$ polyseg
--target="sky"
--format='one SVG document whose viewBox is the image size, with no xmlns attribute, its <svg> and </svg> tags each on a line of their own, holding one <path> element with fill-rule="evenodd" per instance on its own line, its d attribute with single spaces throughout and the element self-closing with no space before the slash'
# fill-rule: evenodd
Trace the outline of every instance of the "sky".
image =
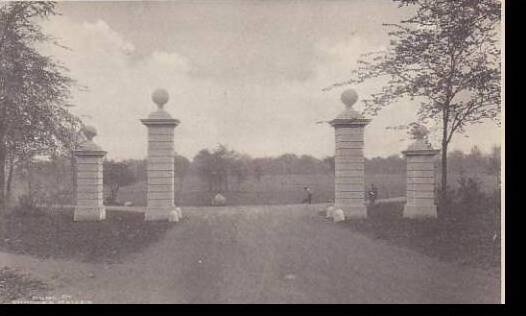
<svg viewBox="0 0 526 316">
<path fill-rule="evenodd" d="M 60 2 L 57 9 L 62 14 L 42 23 L 44 30 L 69 49 L 53 46 L 45 47 L 44 52 L 62 62 L 79 85 L 73 92 L 74 113 L 99 130 L 95 141 L 108 152 L 108 158 L 115 159 L 144 158 L 146 154 L 146 128 L 138 121 L 156 109 L 150 95 L 157 87 L 169 91 L 170 99 L 164 109 L 182 122 L 175 130 L 175 148 L 177 153 L 191 158 L 200 150 L 222 144 L 253 157 L 275 156 L 287 153 L 306 154 L 321 158 L 334 154 L 334 131 L 330 125 L 316 122 L 332 120 L 344 108 L 339 95 L 349 86 L 322 92 L 328 85 L 346 80 L 361 54 L 385 48 L 390 43 L 384 23 L 397 23 L 411 12 L 387 0 L 323 1 L 201 1 L 143 2 Z M 385 108 L 365 129 L 365 156 L 370 157 L 398 154 L 410 144 L 404 131 L 387 130 L 386 127 L 410 122 L 415 119 L 416 105 L 406 100 Z M 501 140 L 500 130 L 491 121 L 467 130 L 467 135 L 454 138 L 450 148 L 468 151 L 476 144 L 485 152 Z M 378 85 L 372 83 L 354 87 L 362 98 L 379 89 Z M 354 108 L 363 110 L 359 100 Z"/>
</svg>

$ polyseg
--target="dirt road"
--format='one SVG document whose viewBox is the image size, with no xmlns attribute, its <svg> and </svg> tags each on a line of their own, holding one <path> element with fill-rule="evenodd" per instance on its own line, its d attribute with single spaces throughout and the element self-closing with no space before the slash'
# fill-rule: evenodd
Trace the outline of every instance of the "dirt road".
<svg viewBox="0 0 526 316">
<path fill-rule="evenodd" d="M 319 216 L 315 206 L 275 206 L 271 207 L 198 208 L 184 209 L 186 218 L 170 230 L 162 240 L 143 251 L 127 258 L 123 264 L 90 264 L 56 260 L 28 261 L 15 256 L 10 259 L 52 281 L 56 288 L 52 295 L 70 295 L 75 299 L 90 300 L 97 303 L 500 303 L 500 280 L 484 271 L 441 262 L 410 250 L 392 246 L 351 231 L 343 224 L 334 224 Z"/>
</svg>

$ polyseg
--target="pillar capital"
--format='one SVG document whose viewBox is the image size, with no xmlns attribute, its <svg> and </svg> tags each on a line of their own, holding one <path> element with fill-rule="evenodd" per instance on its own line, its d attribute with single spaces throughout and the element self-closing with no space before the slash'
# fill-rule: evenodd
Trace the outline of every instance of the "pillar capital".
<svg viewBox="0 0 526 316">
<path fill-rule="evenodd" d="M 148 127 L 152 126 L 167 127 L 172 127 L 174 128 L 179 125 L 180 121 L 176 119 L 170 118 L 149 118 L 145 119 L 140 120 L 143 124 L 144 125 Z"/>
<path fill-rule="evenodd" d="M 405 151 L 401 151 L 404 156 L 435 156 L 441 150 L 433 149 L 431 145 L 422 138 L 420 138 L 415 140 L 415 142 L 410 145 Z"/>
<path fill-rule="evenodd" d="M 371 120 L 366 118 L 360 113 L 353 109 L 354 105 L 358 99 L 358 93 L 353 89 L 349 89 L 344 91 L 341 95 L 341 101 L 345 106 L 345 110 L 340 113 L 336 118 L 329 122 L 333 127 L 347 126 L 350 127 L 363 127 L 367 125 Z"/>
<path fill-rule="evenodd" d="M 164 89 L 156 89 L 152 94 L 152 101 L 157 105 L 158 109 L 150 114 L 146 119 L 141 119 L 141 121 L 144 125 L 149 126 L 176 127 L 180 122 L 179 120 L 175 119 L 164 109 L 164 105 L 169 101 L 169 96 L 168 92 Z"/>
<path fill-rule="evenodd" d="M 73 153 L 77 156 L 104 156 L 107 152 L 103 150 L 93 141 L 93 137 L 97 136 L 97 131 L 95 127 L 88 125 L 82 128 L 81 131 L 86 139 L 84 142 L 83 141 Z"/>
</svg>

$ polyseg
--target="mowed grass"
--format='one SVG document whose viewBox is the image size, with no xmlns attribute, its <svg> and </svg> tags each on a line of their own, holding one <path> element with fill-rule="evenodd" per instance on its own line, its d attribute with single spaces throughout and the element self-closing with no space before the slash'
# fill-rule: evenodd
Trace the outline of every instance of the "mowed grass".
<svg viewBox="0 0 526 316">
<path fill-rule="evenodd" d="M 144 222 L 144 213 L 138 213 L 122 211 L 107 211 L 107 219 L 99 222 L 73 222 L 73 209 L 57 212 L 44 212 L 31 215 L 24 214 L 23 216 L 13 214 L 0 217 L 0 251 L 19 254 L 23 254 L 45 259 L 52 258 L 72 259 L 84 262 L 101 262 L 112 263 L 121 262 L 126 255 L 142 250 L 161 238 L 164 234 L 175 223 L 163 222 Z"/>
<path fill-rule="evenodd" d="M 414 250 L 429 256 L 442 260 L 480 268 L 494 270 L 497 274 L 500 270 L 500 236 L 498 223 L 490 218 L 476 217 L 463 220 L 442 220 L 430 218 L 426 219 L 408 219 L 402 217 L 404 202 L 384 202 L 368 207 L 368 218 L 363 220 L 350 220 L 345 223 L 351 229 L 361 233 L 371 238 Z"/>
<path fill-rule="evenodd" d="M 334 176 L 327 174 L 319 174 L 311 175 L 294 174 L 290 175 L 265 175 L 259 181 L 251 177 L 239 183 L 234 177 L 229 180 L 229 189 L 221 192 L 226 197 L 228 205 L 280 205 L 301 203 L 305 198 L 304 187 L 309 186 L 313 192 L 312 203 L 326 203 L 334 198 Z M 182 179 L 176 178 L 175 193 L 176 204 L 184 206 L 209 206 L 213 197 L 217 192 L 209 192 L 207 186 L 198 177 L 190 175 Z M 404 174 L 366 174 L 364 190 L 368 190 L 373 183 L 378 189 L 378 199 L 405 196 L 406 187 Z M 119 189 L 118 200 L 122 203 L 129 201 L 135 205 L 142 206 L 146 205 L 146 183 L 142 181 Z M 475 175 L 480 180 L 483 191 L 492 192 L 497 186 L 495 177 L 484 175 Z M 451 173 L 450 178 L 452 188 L 456 187 L 460 175 Z"/>
</svg>

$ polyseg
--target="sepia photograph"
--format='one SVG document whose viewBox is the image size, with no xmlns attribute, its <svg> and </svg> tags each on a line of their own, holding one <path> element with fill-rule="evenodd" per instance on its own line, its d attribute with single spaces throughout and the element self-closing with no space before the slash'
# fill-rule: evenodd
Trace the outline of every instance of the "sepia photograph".
<svg viewBox="0 0 526 316">
<path fill-rule="evenodd" d="M 498 0 L 147 0 L 141 1 L 0 1 L 0 304 L 505 304 L 504 237 L 504 1 Z"/>
</svg>

